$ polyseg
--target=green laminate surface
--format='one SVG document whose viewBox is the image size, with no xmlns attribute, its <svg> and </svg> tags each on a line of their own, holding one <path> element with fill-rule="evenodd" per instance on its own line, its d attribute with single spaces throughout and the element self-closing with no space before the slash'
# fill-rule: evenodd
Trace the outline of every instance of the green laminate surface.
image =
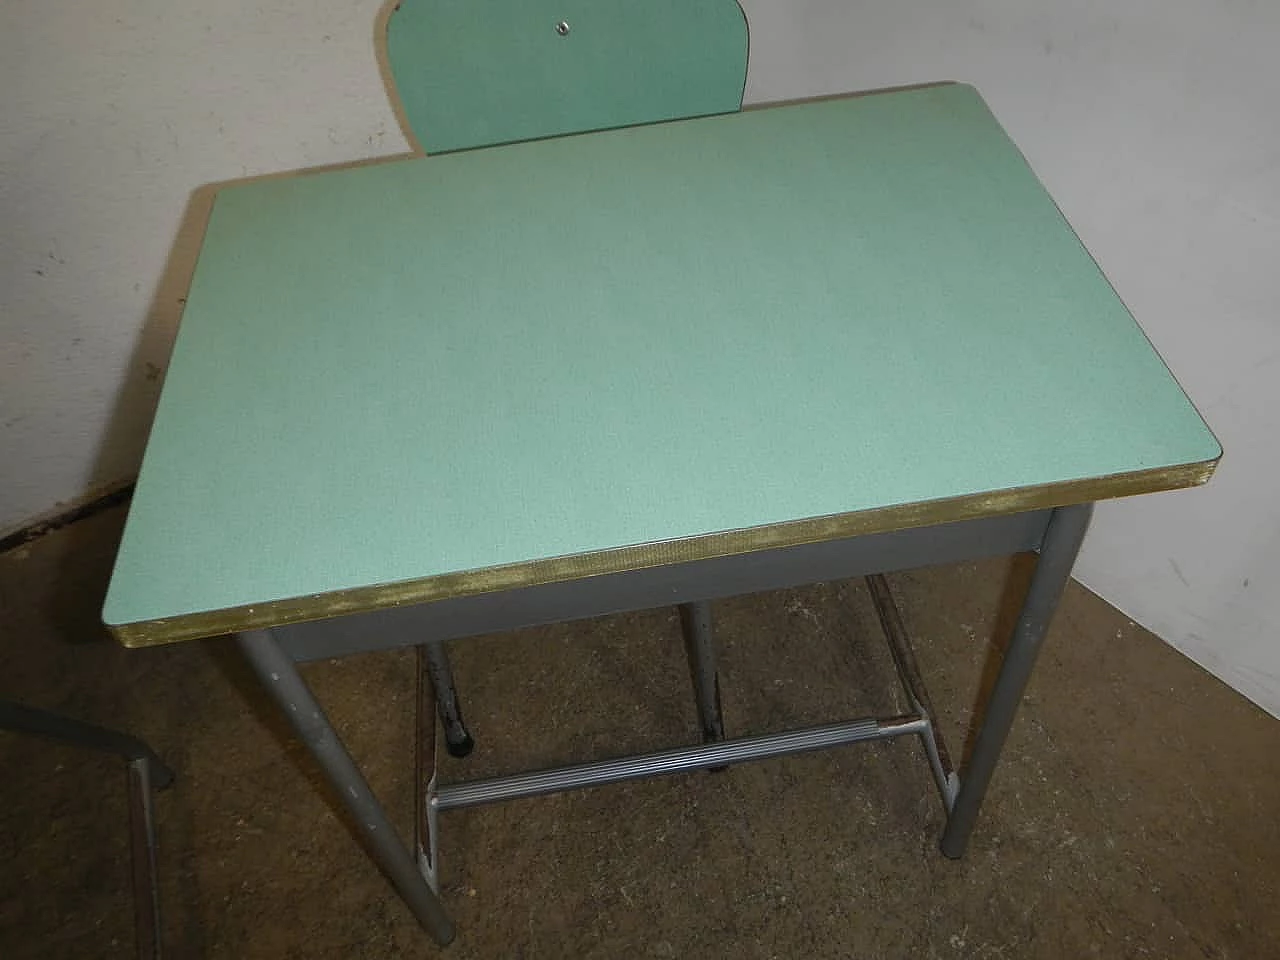
<svg viewBox="0 0 1280 960">
<path fill-rule="evenodd" d="M 388 19 L 386 54 L 406 121 L 426 153 L 433 153 L 568 133 L 735 111 L 740 107 L 747 69 L 748 39 L 745 18 L 736 0 L 404 0 Z M 556 27 L 564 23 L 569 31 L 561 36 Z"/>
<path fill-rule="evenodd" d="M 104 612 L 115 626 L 819 517 L 1213 461 L 1221 452 L 1214 438 L 975 90 L 949 85 L 606 132 L 235 186 L 218 195 L 169 370 Z"/>
</svg>

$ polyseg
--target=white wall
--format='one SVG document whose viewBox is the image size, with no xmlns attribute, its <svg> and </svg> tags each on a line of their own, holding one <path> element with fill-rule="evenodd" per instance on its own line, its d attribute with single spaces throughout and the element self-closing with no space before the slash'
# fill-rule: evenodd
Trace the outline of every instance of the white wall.
<svg viewBox="0 0 1280 960">
<path fill-rule="evenodd" d="M 1274 46 L 1280 34 L 1280 5 L 1269 0 L 870 0 L 742 0 L 753 32 L 748 99 L 772 99 L 948 78 L 974 82 L 1018 144 L 1225 446 L 1225 457 L 1209 487 L 1101 505 L 1076 573 L 1086 585 L 1277 716 L 1280 712 L 1280 322 L 1280 68 Z"/>
<path fill-rule="evenodd" d="M 93 0 L 3 0 L 0 4 L 0 535 L 63 501 L 136 474 L 202 224 L 198 209 L 183 223 L 191 192 L 200 184 L 254 174 L 337 162 L 408 150 L 388 103 L 373 51 L 374 23 L 383 0 Z"/>
<path fill-rule="evenodd" d="M 1208 488 L 1103 505 L 1077 572 L 1085 583 L 1278 716 L 1280 695 L 1280 502 L 1273 495 L 1280 457 L 1280 75 L 1270 49 L 1280 32 L 1280 4 L 1254 0 L 744 0 L 753 38 L 747 100 L 761 101 L 949 78 L 978 85 L 1224 443 L 1228 453 Z M 136 466 L 179 306 L 198 232 L 201 195 L 184 215 L 192 188 L 212 181 L 406 150 L 386 100 L 371 41 L 380 0 L 221 0 L 100 0 L 92 4 L 10 0 L 0 6 L 0 494 L 0 532 L 93 485 L 127 477 Z"/>
</svg>

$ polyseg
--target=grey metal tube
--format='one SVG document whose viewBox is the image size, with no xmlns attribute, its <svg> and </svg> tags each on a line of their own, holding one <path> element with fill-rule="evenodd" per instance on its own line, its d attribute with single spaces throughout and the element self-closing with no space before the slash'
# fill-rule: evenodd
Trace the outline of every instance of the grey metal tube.
<svg viewBox="0 0 1280 960">
<path fill-rule="evenodd" d="M 154 789 L 165 789 L 175 780 L 172 770 L 141 740 L 115 731 L 9 701 L 0 701 L 0 729 L 8 729 L 103 752 L 112 753 L 130 760 L 142 760 L 149 766 L 149 782 Z"/>
<path fill-rule="evenodd" d="M 653 776 L 680 773 L 788 754 L 824 749 L 854 742 L 922 733 L 928 723 L 921 717 L 914 716 L 879 720 L 869 718 L 787 732 L 735 739 L 668 750 L 644 755 L 600 761 L 534 772 L 438 786 L 434 802 L 440 810 L 467 807 Z"/>
<path fill-rule="evenodd" d="M 142 960 L 155 960 L 161 956 L 162 938 L 156 864 L 156 843 L 152 789 L 165 789 L 174 782 L 174 774 L 143 741 L 119 732 L 8 701 L 0 701 L 0 729 L 7 729 L 127 758 L 133 898 L 135 917 L 136 954 Z"/>
<path fill-rule="evenodd" d="M 453 923 L 419 871 L 413 856 L 401 841 L 382 807 L 299 673 L 293 660 L 283 652 L 268 629 L 239 633 L 238 643 L 272 699 L 277 703 L 299 737 L 309 749 L 349 813 L 361 840 L 424 929 L 442 946 L 452 941 L 455 932 Z"/>
<path fill-rule="evenodd" d="M 717 658 L 710 601 L 698 601 L 681 605 L 680 612 L 692 673 L 700 725 L 704 742 L 722 741 L 725 736 L 719 690 Z"/>
<path fill-rule="evenodd" d="M 136 946 L 136 954 L 140 960 L 157 960 L 161 956 L 162 936 L 156 856 L 156 835 L 152 801 L 151 764 L 146 756 L 131 759 L 128 763 L 130 830 Z"/>
<path fill-rule="evenodd" d="M 937 717 L 921 673 L 906 629 L 885 577 L 877 573 L 865 578 L 902 685 L 911 707 L 925 717 L 929 723 L 929 729 L 922 734 L 922 741 L 945 808 L 950 811 L 958 790 L 958 780 L 937 721 Z"/>
<path fill-rule="evenodd" d="M 420 871 L 433 890 L 438 894 L 438 833 L 433 799 L 437 775 L 436 760 L 437 729 L 434 694 L 425 648 L 421 644 L 417 648 L 417 675 L 415 775 L 415 851 Z"/>
<path fill-rule="evenodd" d="M 960 788 L 943 833 L 941 848 L 946 857 L 958 858 L 963 855 L 987 789 L 1051 620 L 1068 581 L 1092 513 L 1092 503 L 1056 508 L 1047 527 L 1034 573 L 993 690 L 969 761 L 962 775 Z"/>
<path fill-rule="evenodd" d="M 430 680 L 433 687 L 438 713 L 444 729 L 447 749 L 452 756 L 461 758 L 470 754 L 474 747 L 474 741 L 466 727 L 463 718 L 448 654 L 443 639 L 432 639 L 419 646 L 426 656 Z"/>
</svg>

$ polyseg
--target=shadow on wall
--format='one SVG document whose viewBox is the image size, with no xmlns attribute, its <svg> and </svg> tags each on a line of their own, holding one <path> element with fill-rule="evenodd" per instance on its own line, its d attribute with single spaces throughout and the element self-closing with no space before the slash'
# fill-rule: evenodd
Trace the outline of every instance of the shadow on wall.
<svg viewBox="0 0 1280 960">
<path fill-rule="evenodd" d="M 114 408 L 95 455 L 94 477 L 103 477 L 113 466 L 107 452 L 137 445 L 138 434 L 149 431 L 159 399 L 165 370 L 151 359 L 170 354 L 216 195 L 222 187 L 293 175 L 302 172 L 298 169 L 205 184 L 191 191 L 166 261 L 135 343 L 125 380 L 114 399 Z M 388 0 L 379 10 L 372 28 L 372 45 L 381 78 L 400 129 L 414 149 L 413 153 L 304 169 L 316 171 L 338 169 L 398 159 L 421 152 L 414 139 L 395 89 L 386 48 L 388 18 L 399 8 L 402 0 Z M 93 492 L 99 496 L 130 486 L 136 477 L 136 466 L 133 476 L 110 477 Z"/>
<path fill-rule="evenodd" d="M 224 187 L 297 175 L 394 161 L 421 153 L 414 139 L 395 91 L 386 49 L 387 20 L 400 6 L 399 0 L 390 0 L 381 7 L 373 25 L 373 49 L 383 84 L 400 128 L 415 150 L 409 153 L 271 173 L 204 184 L 191 191 L 134 345 L 123 383 L 112 401 L 112 410 L 95 452 L 92 476 L 107 479 L 94 483 L 86 497 L 74 504 L 62 507 L 20 530 L 16 545 L 65 523 L 129 498 L 141 459 L 127 475 L 120 476 L 119 450 L 144 449 L 142 439 L 150 430 L 160 398 L 165 369 L 155 361 L 171 353 L 217 193 Z M 89 605 L 75 577 L 61 576 L 50 597 L 51 613 L 69 642 L 87 642 L 108 637 L 100 623 L 88 623 L 82 614 L 85 609 L 100 609 L 107 583 Z M 82 611 L 79 616 L 62 613 L 74 610 Z"/>
<path fill-rule="evenodd" d="M 111 451 L 136 445 L 139 431 L 149 432 L 163 380 L 163 370 L 149 358 L 165 355 L 171 350 L 216 192 L 212 186 L 203 186 L 192 191 L 133 349 L 131 360 L 95 457 L 94 475 L 99 476 L 112 467 Z M 85 584 L 75 550 L 61 557 L 55 583 L 49 597 L 49 618 L 68 643 L 81 643 L 110 639 L 97 614 L 105 596 L 108 577 L 92 581 L 93 597 L 84 596 Z M 122 498 L 109 492 L 126 493 L 135 479 L 128 476 L 108 485 L 96 503 L 107 507 Z M 85 616 L 88 611 L 94 612 L 93 620 Z"/>
</svg>

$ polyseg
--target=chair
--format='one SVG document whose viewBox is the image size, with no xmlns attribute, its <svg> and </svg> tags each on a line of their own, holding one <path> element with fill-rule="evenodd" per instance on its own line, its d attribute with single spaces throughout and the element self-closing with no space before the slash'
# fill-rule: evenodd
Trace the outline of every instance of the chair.
<svg viewBox="0 0 1280 960">
<path fill-rule="evenodd" d="M 91 750 L 119 755 L 128 761 L 130 829 L 136 940 L 136 955 L 143 960 L 157 960 L 161 955 L 159 891 L 156 873 L 156 842 L 152 790 L 166 789 L 174 782 L 174 774 L 146 744 L 131 736 L 7 700 L 0 700 L 0 729 L 43 738 Z"/>
<path fill-rule="evenodd" d="M 403 0 L 391 10 L 386 27 L 386 58 L 405 130 L 424 152 L 431 154 L 737 111 L 741 108 L 748 57 L 748 25 L 736 0 Z M 418 788 L 418 859 L 425 877 L 437 887 L 433 809 L 426 802 L 427 783 L 434 777 L 435 711 L 439 714 L 450 754 L 468 755 L 474 743 L 464 724 L 444 643 L 429 640 L 419 647 Z M 680 608 L 704 740 L 724 739 L 709 603 L 692 603 Z"/>
<path fill-rule="evenodd" d="M 428 154 L 590 131 L 736 111 L 741 108 L 749 45 L 745 18 L 736 0 L 403 0 L 388 17 L 386 39 L 388 65 L 403 112 L 402 121 Z"/>
</svg>

